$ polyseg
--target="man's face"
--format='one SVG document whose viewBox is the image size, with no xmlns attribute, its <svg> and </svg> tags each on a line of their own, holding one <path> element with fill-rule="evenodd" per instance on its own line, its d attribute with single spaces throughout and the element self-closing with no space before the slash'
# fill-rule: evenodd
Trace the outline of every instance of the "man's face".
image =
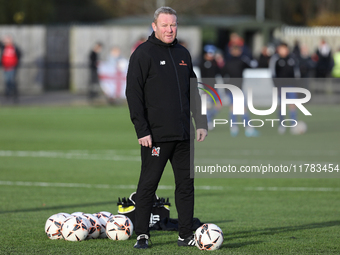
<svg viewBox="0 0 340 255">
<path fill-rule="evenodd" d="M 284 58 L 288 56 L 289 52 L 289 51 L 288 47 L 284 46 L 285 45 L 280 45 L 279 47 L 278 45 L 277 51 L 280 56 L 280 57 Z"/>
<path fill-rule="evenodd" d="M 5 36 L 3 39 L 3 43 L 6 45 L 11 45 L 12 43 L 12 38 L 9 36 Z"/>
<path fill-rule="evenodd" d="M 214 54 L 210 52 L 208 52 L 204 54 L 204 59 L 208 61 L 212 61 L 214 58 Z"/>
<path fill-rule="evenodd" d="M 242 53 L 241 49 L 238 47 L 232 47 L 230 51 L 230 54 L 235 57 L 239 57 Z"/>
<path fill-rule="evenodd" d="M 175 15 L 161 13 L 158 17 L 156 21 L 152 23 L 152 26 L 155 33 L 156 38 L 167 44 L 172 43 L 175 39 L 177 35 L 177 19 Z"/>
<path fill-rule="evenodd" d="M 97 44 L 94 49 L 95 52 L 100 53 L 102 49 L 102 46 L 98 44 Z"/>
</svg>

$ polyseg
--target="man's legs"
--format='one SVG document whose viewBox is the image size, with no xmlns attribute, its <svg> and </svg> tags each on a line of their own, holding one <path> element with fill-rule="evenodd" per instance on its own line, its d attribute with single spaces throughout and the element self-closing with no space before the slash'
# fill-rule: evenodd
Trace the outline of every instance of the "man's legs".
<svg viewBox="0 0 340 255">
<path fill-rule="evenodd" d="M 12 70 L 8 70 L 4 71 L 4 76 L 6 88 L 5 92 L 5 96 L 8 97 L 12 96 L 15 97 L 17 96 L 17 90 L 15 80 L 15 71 L 14 69 Z"/>
<path fill-rule="evenodd" d="M 194 208 L 194 179 L 190 177 L 190 140 L 186 140 L 184 141 L 180 141 L 176 143 L 176 147 L 174 148 L 174 152 L 170 160 L 173 168 L 175 179 L 176 188 L 175 193 L 175 202 L 178 214 L 179 232 L 179 236 L 184 239 L 191 236 L 193 233 L 192 228 Z"/>
<path fill-rule="evenodd" d="M 92 99 L 97 96 L 98 91 L 96 90 L 99 88 L 97 88 L 99 81 L 98 74 L 96 69 L 91 68 L 90 71 L 90 80 L 88 88 L 88 95 L 89 99 Z"/>
<path fill-rule="evenodd" d="M 149 224 L 150 216 L 152 209 L 153 200 L 155 192 L 157 188 L 165 166 L 172 153 L 175 143 L 176 142 L 167 142 L 161 143 L 153 142 L 153 148 L 143 147 L 142 145 L 141 149 L 142 167 L 136 195 L 136 203 L 135 226 L 135 231 L 137 235 L 145 234 L 149 236 Z M 156 149 L 153 153 L 153 150 L 155 147 Z M 159 148 L 159 151 L 156 150 Z"/>
<path fill-rule="evenodd" d="M 6 97 L 10 97 L 11 91 L 10 77 L 10 73 L 9 71 L 5 71 L 4 69 L 3 75 L 4 73 L 5 89 L 5 95 Z"/>
</svg>

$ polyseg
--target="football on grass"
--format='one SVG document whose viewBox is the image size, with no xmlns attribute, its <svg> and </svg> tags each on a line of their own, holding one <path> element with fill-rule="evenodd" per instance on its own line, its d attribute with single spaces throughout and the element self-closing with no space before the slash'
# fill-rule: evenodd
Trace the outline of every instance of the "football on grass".
<svg viewBox="0 0 340 255">
<path fill-rule="evenodd" d="M 99 237 L 100 238 L 107 238 L 106 231 L 105 232 L 107 222 L 111 216 L 113 216 L 110 212 L 106 212 L 102 211 L 103 212 L 99 212 L 92 215 L 96 216 L 98 219 L 101 227 L 101 231 Z"/>
<path fill-rule="evenodd" d="M 95 239 L 99 237 L 101 230 L 101 228 L 99 220 L 97 217 L 91 214 L 85 214 L 82 216 L 86 217 L 89 223 L 88 230 L 89 233 L 88 234 L 87 239 Z"/>
<path fill-rule="evenodd" d="M 86 239 L 88 235 L 88 231 L 87 220 L 85 221 L 83 217 L 77 216 L 69 217 L 69 219 L 68 217 L 62 225 L 61 230 L 62 235 L 66 241 L 81 241 Z"/>
<path fill-rule="evenodd" d="M 74 212 L 70 215 L 77 216 L 81 216 L 82 217 L 84 213 L 82 212 Z"/>
<path fill-rule="evenodd" d="M 57 213 L 64 216 L 65 218 L 65 219 L 69 217 L 70 216 L 72 215 L 67 213 L 61 212 L 59 213 Z"/>
<path fill-rule="evenodd" d="M 48 218 L 45 224 L 45 232 L 49 239 L 55 240 L 56 239 L 61 239 L 63 238 L 61 232 L 61 227 L 64 222 L 66 218 L 66 216 L 62 214 L 54 214 Z"/>
<path fill-rule="evenodd" d="M 296 135 L 300 135 L 306 133 L 307 129 L 307 125 L 306 123 L 302 121 L 298 121 L 297 125 L 296 126 L 291 128 L 291 134 Z"/>
<path fill-rule="evenodd" d="M 127 217 L 123 215 L 113 215 L 108 221 L 106 227 L 106 233 L 107 237 L 113 240 L 125 240 L 129 239 L 133 232 L 133 225 L 130 219 Z"/>
<path fill-rule="evenodd" d="M 100 216 L 105 219 L 106 221 L 110 220 L 108 219 L 113 216 L 113 214 L 109 212 L 105 211 L 102 211 L 96 214 L 102 215 Z"/>
<path fill-rule="evenodd" d="M 196 230 L 195 235 L 196 246 L 201 250 L 214 250 L 219 249 L 223 242 L 223 233 L 221 229 L 216 225 L 211 223 L 207 223 L 209 224 L 204 224 Z"/>
</svg>

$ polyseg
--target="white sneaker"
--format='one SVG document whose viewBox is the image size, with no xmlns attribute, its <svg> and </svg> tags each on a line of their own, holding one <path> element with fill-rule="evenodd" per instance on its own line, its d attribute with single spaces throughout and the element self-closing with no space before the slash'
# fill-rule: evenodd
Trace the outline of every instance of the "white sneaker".
<svg viewBox="0 0 340 255">
<path fill-rule="evenodd" d="M 196 241 L 195 240 L 194 235 L 191 236 L 184 239 L 179 236 L 178 235 L 178 240 L 177 242 L 178 246 L 194 246 L 196 245 Z"/>
<path fill-rule="evenodd" d="M 149 238 L 146 234 L 142 234 L 137 237 L 137 241 L 134 246 L 134 248 L 141 249 L 147 249 L 149 246 L 148 240 Z"/>
</svg>

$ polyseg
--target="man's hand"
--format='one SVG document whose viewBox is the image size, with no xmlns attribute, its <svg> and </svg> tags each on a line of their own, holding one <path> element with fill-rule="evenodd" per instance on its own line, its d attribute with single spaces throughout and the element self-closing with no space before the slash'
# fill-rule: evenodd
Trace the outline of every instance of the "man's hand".
<svg viewBox="0 0 340 255">
<path fill-rule="evenodd" d="M 206 129 L 197 129 L 197 141 L 200 142 L 204 141 L 206 136 L 207 136 L 207 132 L 208 133 Z"/>
<path fill-rule="evenodd" d="M 143 146 L 151 148 L 152 144 L 152 140 L 151 135 L 150 135 L 143 137 L 139 139 L 138 140 L 139 144 Z"/>
</svg>

